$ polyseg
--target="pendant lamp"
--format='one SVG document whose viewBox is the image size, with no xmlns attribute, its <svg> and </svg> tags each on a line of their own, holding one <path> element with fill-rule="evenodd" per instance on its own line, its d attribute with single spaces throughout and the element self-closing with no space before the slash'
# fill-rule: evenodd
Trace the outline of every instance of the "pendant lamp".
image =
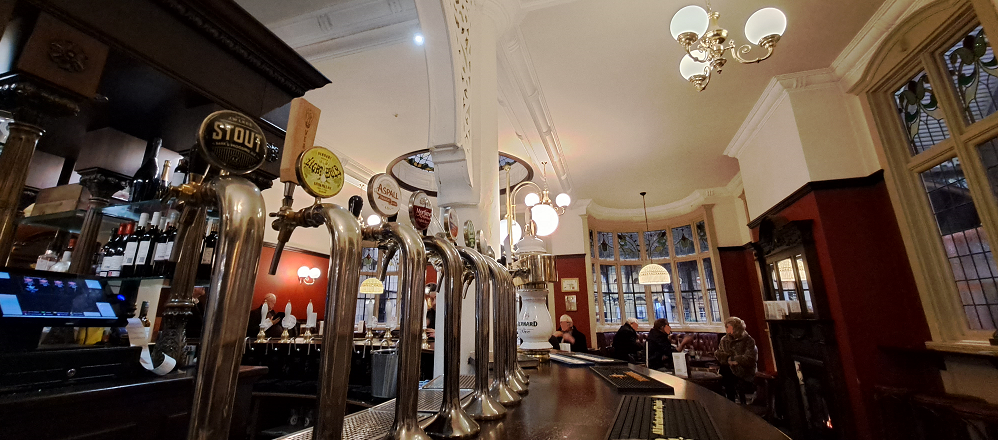
<svg viewBox="0 0 998 440">
<path fill-rule="evenodd" d="M 638 278 L 638 283 L 642 285 L 646 285 L 667 284 L 671 283 L 671 277 L 668 271 L 661 265 L 651 262 L 647 264 L 640 270 Z M 646 232 L 650 230 L 648 223 L 646 202 L 645 201 L 646 192 L 641 192 L 644 213 L 646 226 Z"/>
</svg>

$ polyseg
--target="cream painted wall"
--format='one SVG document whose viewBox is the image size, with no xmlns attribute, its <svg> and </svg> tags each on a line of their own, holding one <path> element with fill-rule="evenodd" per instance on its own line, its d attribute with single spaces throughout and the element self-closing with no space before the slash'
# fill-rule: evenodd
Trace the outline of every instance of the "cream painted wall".
<svg viewBox="0 0 998 440">
<path fill-rule="evenodd" d="M 748 220 L 745 213 L 742 200 L 734 196 L 723 198 L 714 204 L 713 211 L 715 233 L 717 238 L 715 245 L 719 247 L 730 246 L 741 246 L 751 241 L 750 236 L 750 232 L 747 226 Z"/>
<path fill-rule="evenodd" d="M 584 229 L 584 223 L 581 215 L 575 210 L 569 210 L 559 218 L 559 225 L 556 231 L 544 239 L 549 250 L 555 255 L 560 255 L 583 254 L 587 252 L 587 246 L 585 237 L 587 233 Z"/>
<path fill-rule="evenodd" d="M 794 110 L 789 99 L 782 99 L 772 109 L 772 114 L 758 130 L 753 139 L 743 148 L 738 157 L 744 189 L 751 217 L 755 218 L 808 182 L 810 178 L 801 140 L 797 132 Z"/>
<path fill-rule="evenodd" d="M 867 176 L 880 168 L 876 155 L 870 132 L 863 123 L 860 105 L 858 97 L 844 93 L 837 82 L 832 82 L 813 87 L 792 90 L 788 92 L 796 123 L 797 129 L 811 181 L 815 181 Z"/>
</svg>

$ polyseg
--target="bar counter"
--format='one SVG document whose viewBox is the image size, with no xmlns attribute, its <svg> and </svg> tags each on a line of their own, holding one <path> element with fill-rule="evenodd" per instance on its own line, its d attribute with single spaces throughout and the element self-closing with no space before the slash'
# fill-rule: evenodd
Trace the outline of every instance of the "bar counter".
<svg viewBox="0 0 998 440">
<path fill-rule="evenodd" d="M 534 440 L 548 439 L 605 440 L 608 430 L 612 425 L 623 394 L 617 393 L 614 388 L 585 366 L 566 366 L 552 361 L 527 370 L 530 376 L 529 391 L 519 406 L 511 408 L 503 420 L 482 423 L 481 439 L 511 439 Z M 665 397 L 696 400 L 704 406 L 712 418 L 722 438 L 733 440 L 789 440 L 786 435 L 762 419 L 720 395 L 684 379 L 631 364 L 631 369 L 650 376 L 673 387 L 676 393 Z M 281 438 L 281 440 L 311 440 L 311 429 Z M 347 417 L 362 417 L 367 410 Z"/>
</svg>

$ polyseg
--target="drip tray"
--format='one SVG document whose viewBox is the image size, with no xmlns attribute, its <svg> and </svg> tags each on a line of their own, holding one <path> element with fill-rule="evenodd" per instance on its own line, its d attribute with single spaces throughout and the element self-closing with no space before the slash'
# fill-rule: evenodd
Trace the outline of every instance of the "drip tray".
<svg viewBox="0 0 998 440">
<path fill-rule="evenodd" d="M 607 440 L 679 438 L 694 440 L 722 440 L 706 410 L 697 401 L 641 396 L 624 396 L 613 424 L 607 434 Z"/>
</svg>

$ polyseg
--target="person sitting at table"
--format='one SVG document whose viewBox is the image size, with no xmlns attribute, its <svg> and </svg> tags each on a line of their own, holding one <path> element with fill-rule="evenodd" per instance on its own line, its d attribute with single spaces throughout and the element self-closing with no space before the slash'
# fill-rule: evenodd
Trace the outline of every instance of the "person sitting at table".
<svg viewBox="0 0 998 440">
<path fill-rule="evenodd" d="M 746 333 L 744 321 L 736 317 L 730 317 L 725 320 L 726 333 L 719 342 L 719 346 L 715 354 L 717 361 L 721 364 L 719 373 L 722 377 L 722 387 L 729 400 L 736 401 L 736 395 L 741 399 L 742 403 L 747 403 L 745 399 L 745 391 L 754 388 L 753 382 L 755 377 L 758 353 L 754 339 Z"/>
<path fill-rule="evenodd" d="M 571 345 L 570 352 L 586 352 L 588 348 L 587 342 L 585 334 L 574 327 L 574 322 L 572 318 L 566 314 L 562 314 L 559 320 L 560 330 L 554 332 L 549 341 L 555 349 L 560 349 L 560 343 L 566 343 Z"/>
<path fill-rule="evenodd" d="M 635 362 L 634 356 L 645 347 L 638 340 L 638 333 L 637 335 L 638 322 L 636 318 L 630 317 L 626 321 L 618 330 L 613 339 L 612 347 L 613 347 L 614 356 L 619 359 L 630 362 Z"/>
<path fill-rule="evenodd" d="M 284 316 L 284 312 L 275 312 L 274 308 L 276 304 L 277 299 L 276 295 L 272 293 L 265 294 L 264 300 L 259 307 L 251 311 L 247 331 L 247 337 L 256 337 L 264 323 L 262 319 L 262 307 L 265 303 L 268 307 L 267 318 L 270 325 L 264 325 L 264 331 L 267 337 L 280 337 L 283 332 L 281 325 Z"/>
<path fill-rule="evenodd" d="M 673 348 L 669 336 L 672 332 L 671 327 L 667 319 L 661 318 L 653 322 L 653 327 L 650 331 L 647 339 L 648 349 L 648 368 L 657 370 L 662 369 L 673 369 L 673 357 L 672 359 Z"/>
</svg>

